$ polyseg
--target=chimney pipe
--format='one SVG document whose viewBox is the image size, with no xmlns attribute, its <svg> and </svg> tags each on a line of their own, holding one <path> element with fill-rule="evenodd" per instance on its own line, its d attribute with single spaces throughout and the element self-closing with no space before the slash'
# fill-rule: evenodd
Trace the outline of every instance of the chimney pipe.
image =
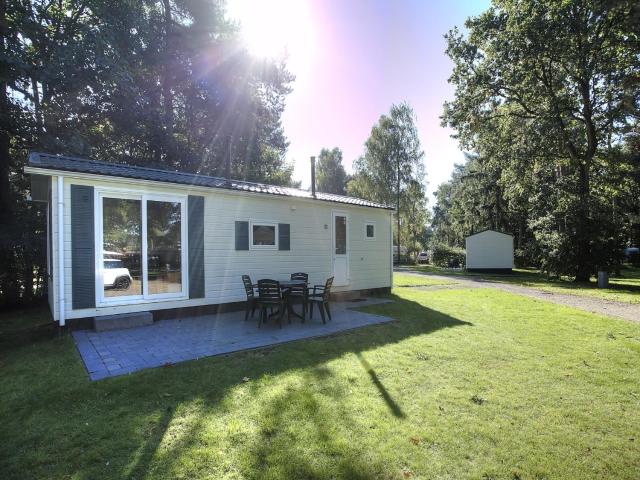
<svg viewBox="0 0 640 480">
<path fill-rule="evenodd" d="M 315 161 L 315 156 L 311 156 L 311 187 L 312 195 L 315 199 L 316 195 L 316 182 Z"/>
<path fill-rule="evenodd" d="M 227 153 L 225 161 L 225 176 L 227 180 L 230 180 L 231 176 L 232 153 L 232 137 L 230 134 L 228 137 L 228 144 Z"/>
</svg>

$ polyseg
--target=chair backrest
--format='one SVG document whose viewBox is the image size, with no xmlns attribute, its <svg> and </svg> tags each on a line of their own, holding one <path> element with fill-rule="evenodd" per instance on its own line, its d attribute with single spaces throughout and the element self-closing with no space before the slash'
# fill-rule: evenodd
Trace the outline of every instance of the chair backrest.
<svg viewBox="0 0 640 480">
<path fill-rule="evenodd" d="M 306 273 L 299 272 L 297 273 L 292 273 L 290 277 L 291 280 L 302 280 L 306 282 L 308 282 L 308 274 Z"/>
<path fill-rule="evenodd" d="M 331 277 L 327 279 L 323 293 L 323 299 L 328 302 L 330 295 L 330 291 L 335 277 Z"/>
<path fill-rule="evenodd" d="M 292 280 L 296 280 L 303 281 L 308 284 L 308 273 L 299 272 L 291 274 L 290 279 Z M 292 286 L 290 290 L 293 294 L 300 294 L 305 292 L 307 287 L 306 285 L 302 286 Z"/>
<path fill-rule="evenodd" d="M 279 282 L 275 280 L 267 279 L 258 280 L 258 288 L 259 296 L 261 300 L 281 300 L 281 291 Z"/>
<path fill-rule="evenodd" d="M 248 299 L 253 298 L 255 297 L 253 285 L 249 276 L 247 275 L 242 275 L 242 279 L 245 289 L 246 294 Z"/>
</svg>

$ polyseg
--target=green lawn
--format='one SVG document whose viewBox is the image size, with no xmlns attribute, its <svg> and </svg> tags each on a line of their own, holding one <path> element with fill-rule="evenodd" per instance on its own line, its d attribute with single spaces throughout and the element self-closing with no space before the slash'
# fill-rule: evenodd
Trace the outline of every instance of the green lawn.
<svg viewBox="0 0 640 480">
<path fill-rule="evenodd" d="M 394 287 L 405 287 L 428 286 L 448 285 L 456 283 L 454 279 L 450 280 L 428 277 L 430 276 L 419 276 L 397 272 L 394 272 L 393 277 L 393 281 Z"/>
<path fill-rule="evenodd" d="M 622 277 L 611 277 L 609 288 L 601 289 L 597 288 L 595 278 L 587 285 L 573 282 L 567 278 L 555 279 L 548 279 L 536 269 L 514 269 L 514 273 L 510 275 L 500 275 L 480 273 L 470 273 L 460 269 L 449 269 L 436 267 L 428 265 L 411 266 L 412 270 L 424 273 L 451 276 L 452 278 L 468 276 L 473 277 L 479 277 L 494 281 L 517 284 L 561 294 L 581 295 L 628 303 L 640 303 L 640 268 L 627 267 L 622 270 Z"/>
<path fill-rule="evenodd" d="M 3 479 L 196 479 L 257 478 L 333 479 L 475 478 L 480 479 L 604 478 L 637 479 L 640 466 L 640 324 L 611 319 L 490 289 L 421 290 L 397 287 L 393 303 L 366 308 L 372 312 L 392 316 L 398 321 L 330 337 L 144 371 L 125 377 L 89 382 L 69 336 L 4 349 L 0 354 L 0 471 Z"/>
</svg>

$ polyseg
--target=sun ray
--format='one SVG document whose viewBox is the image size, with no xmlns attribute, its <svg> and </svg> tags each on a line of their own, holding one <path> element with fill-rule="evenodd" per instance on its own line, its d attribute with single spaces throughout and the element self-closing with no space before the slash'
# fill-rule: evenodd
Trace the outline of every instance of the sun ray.
<svg viewBox="0 0 640 480">
<path fill-rule="evenodd" d="M 309 2 L 297 0 L 230 0 L 227 7 L 228 16 L 240 24 L 242 40 L 249 52 L 256 57 L 265 58 L 287 58 L 297 63 L 302 59 L 311 55 L 314 49 L 313 22 Z"/>
</svg>

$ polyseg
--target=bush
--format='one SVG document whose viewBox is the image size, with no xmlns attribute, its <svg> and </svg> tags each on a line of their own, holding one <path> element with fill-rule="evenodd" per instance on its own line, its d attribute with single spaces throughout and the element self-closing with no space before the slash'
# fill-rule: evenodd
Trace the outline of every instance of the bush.
<svg viewBox="0 0 640 480">
<path fill-rule="evenodd" d="M 465 263 L 465 250 L 457 247 L 451 247 L 445 244 L 436 244 L 432 246 L 431 261 L 433 265 L 441 267 L 463 267 Z"/>
</svg>

